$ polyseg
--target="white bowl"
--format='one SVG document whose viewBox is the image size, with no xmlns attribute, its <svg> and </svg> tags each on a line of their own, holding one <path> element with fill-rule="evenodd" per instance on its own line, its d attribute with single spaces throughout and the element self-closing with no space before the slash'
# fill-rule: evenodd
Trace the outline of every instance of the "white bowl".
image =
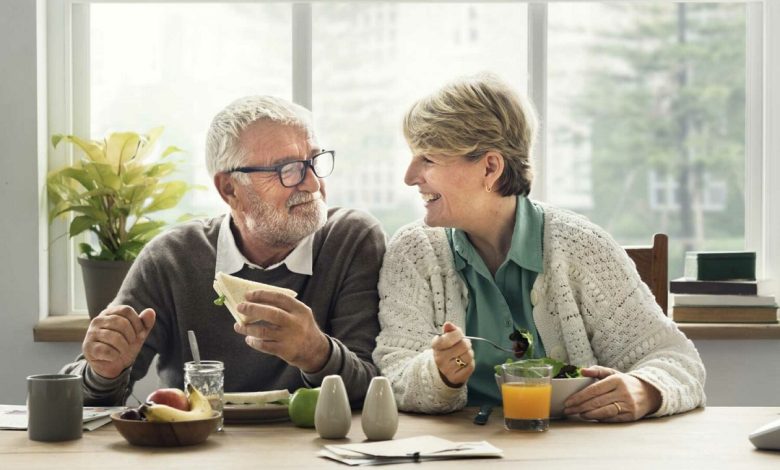
<svg viewBox="0 0 780 470">
<path fill-rule="evenodd" d="M 579 377 L 575 378 L 555 378 L 551 379 L 552 385 L 551 405 L 550 414 L 550 419 L 560 419 L 565 417 L 563 413 L 565 400 L 573 394 L 581 390 L 595 381 L 595 379 L 590 377 Z M 496 383 L 500 390 L 503 381 L 503 377 L 499 375 L 495 375 Z"/>
<path fill-rule="evenodd" d="M 552 385 L 551 408 L 550 412 L 551 418 L 558 419 L 563 418 L 564 402 L 573 394 L 581 390 L 596 381 L 590 377 L 578 377 L 576 378 L 557 378 L 552 379 Z"/>
</svg>

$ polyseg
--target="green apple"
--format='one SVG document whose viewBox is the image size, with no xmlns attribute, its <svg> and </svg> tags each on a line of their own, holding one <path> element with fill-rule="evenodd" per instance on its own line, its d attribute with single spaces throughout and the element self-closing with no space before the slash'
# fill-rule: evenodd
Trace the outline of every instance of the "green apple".
<svg viewBox="0 0 780 470">
<path fill-rule="evenodd" d="M 314 428 L 314 423 L 316 406 L 320 391 L 320 388 L 299 388 L 291 397 L 289 403 L 288 412 L 292 422 L 299 427 L 303 427 Z"/>
</svg>

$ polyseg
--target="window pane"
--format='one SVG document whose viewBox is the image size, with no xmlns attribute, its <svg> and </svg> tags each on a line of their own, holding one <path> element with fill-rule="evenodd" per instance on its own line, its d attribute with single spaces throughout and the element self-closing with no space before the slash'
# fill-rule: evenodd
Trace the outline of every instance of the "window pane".
<svg viewBox="0 0 780 470">
<path fill-rule="evenodd" d="M 142 132 L 159 125 L 167 127 L 163 136 L 164 144 L 182 147 L 187 163 L 182 168 L 182 177 L 194 183 L 208 185 L 210 190 L 193 192 L 181 209 L 210 213 L 223 211 L 225 206 L 216 193 L 206 172 L 204 159 L 205 135 L 213 116 L 228 103 L 241 96 L 253 94 L 272 94 L 291 99 L 291 17 L 289 4 L 108 4 L 98 3 L 91 6 L 91 131 L 93 136 L 103 136 L 107 131 L 129 129 Z M 141 34 L 138 25 L 144 25 Z"/>
<path fill-rule="evenodd" d="M 410 155 L 401 132 L 402 115 L 412 102 L 460 75 L 489 71 L 497 73 L 521 90 L 526 90 L 527 36 L 525 4 L 488 4 L 326 3 L 313 4 L 313 105 L 321 140 L 338 151 L 335 171 L 328 181 L 328 197 L 331 204 L 365 209 L 378 216 L 389 235 L 402 225 L 422 216 L 423 207 L 416 190 L 403 185 L 403 177 Z"/>
<path fill-rule="evenodd" d="M 182 147 L 180 172 L 176 177 L 209 188 L 190 193 L 179 207 L 163 215 L 166 220 L 174 220 L 184 212 L 211 216 L 228 210 L 216 192 L 205 168 L 204 153 L 206 132 L 213 116 L 228 103 L 241 96 L 253 94 L 272 94 L 290 99 L 292 95 L 291 60 L 291 10 L 289 4 L 203 4 L 199 3 L 151 4 L 122 4 L 96 3 L 90 7 L 90 132 L 96 139 L 113 130 L 131 130 L 143 132 L 160 125 L 165 126 L 161 144 Z M 83 298 L 74 308 L 84 309 Z M 81 296 L 81 287 L 74 289 Z"/>
<path fill-rule="evenodd" d="M 583 213 L 607 230 L 622 244 L 649 244 L 655 231 L 670 234 L 670 277 L 681 277 L 685 250 L 744 250 L 745 88 L 745 6 L 740 4 L 641 4 L 551 3 L 549 7 L 548 106 L 549 113 L 547 185 L 549 202 Z"/>
</svg>

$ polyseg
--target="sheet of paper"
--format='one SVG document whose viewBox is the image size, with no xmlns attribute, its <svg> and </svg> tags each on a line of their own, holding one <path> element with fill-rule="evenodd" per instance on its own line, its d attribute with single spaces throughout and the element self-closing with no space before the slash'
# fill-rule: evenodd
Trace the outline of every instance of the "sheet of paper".
<svg viewBox="0 0 780 470">
<path fill-rule="evenodd" d="M 395 440 L 353 444 L 335 445 L 328 445 L 316 455 L 353 466 L 376 465 L 431 460 L 490 457 L 501 457 L 504 452 L 485 441 L 475 442 L 453 442 L 433 436 L 426 435 L 417 437 Z"/>
<path fill-rule="evenodd" d="M 457 446 L 456 443 L 440 438 L 433 436 L 428 435 L 403 439 L 364 443 L 326 446 L 326 449 L 336 453 L 343 450 L 379 457 L 407 457 L 415 454 L 426 455 L 451 449 Z"/>
<path fill-rule="evenodd" d="M 83 431 L 92 431 L 107 424 L 111 422 L 110 416 L 103 416 L 105 417 L 95 418 L 87 422 L 84 422 L 83 427 Z"/>
<path fill-rule="evenodd" d="M 108 417 L 115 412 L 120 411 L 127 409 L 127 407 L 123 406 L 116 406 L 112 407 L 84 407 L 83 416 L 83 421 L 86 423 L 91 422 L 90 421 L 103 418 Z"/>
<path fill-rule="evenodd" d="M 27 408 L 23 405 L 0 405 L 0 430 L 26 430 L 28 421 L 27 414 Z M 116 407 L 85 407 L 83 412 L 84 430 L 90 431 L 110 422 L 110 415 L 114 412 L 126 409 L 123 405 Z"/>
<path fill-rule="evenodd" d="M 323 449 L 318 452 L 318 456 L 339 462 L 351 466 L 381 465 L 407 463 L 413 462 L 413 460 L 406 458 L 385 458 L 371 457 L 360 454 L 360 457 L 348 458 L 342 456 L 331 452 L 326 449 Z"/>
<path fill-rule="evenodd" d="M 27 416 L 26 406 L 6 405 L 0 405 L 0 429 L 9 429 L 26 430 L 28 421 Z"/>
</svg>

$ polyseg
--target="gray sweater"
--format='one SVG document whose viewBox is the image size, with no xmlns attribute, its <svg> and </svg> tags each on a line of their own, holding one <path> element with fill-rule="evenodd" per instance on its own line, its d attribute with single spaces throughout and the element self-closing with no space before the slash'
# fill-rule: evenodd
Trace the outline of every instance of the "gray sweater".
<svg viewBox="0 0 780 470">
<path fill-rule="evenodd" d="M 192 360 L 186 331 L 195 330 L 202 359 L 222 361 L 225 365 L 225 392 L 238 392 L 280 389 L 295 391 L 298 387 L 317 386 L 326 375 L 337 374 L 342 376 L 351 402 L 355 407 L 361 403 L 369 382 L 378 373 L 371 358 L 379 328 L 377 319 L 378 303 L 377 288 L 378 274 L 385 249 L 385 236 L 377 220 L 367 214 L 352 210 L 334 208 L 329 210 L 327 224 L 315 234 L 313 246 L 313 276 L 292 273 L 283 265 L 268 271 L 245 267 L 235 276 L 292 289 L 298 293 L 298 299 L 310 307 L 321 330 L 331 338 L 332 355 L 322 370 L 314 374 L 305 374 L 275 356 L 255 351 L 244 342 L 244 336 L 233 331 L 234 319 L 225 307 L 213 305 L 217 296 L 212 287 L 216 262 L 217 238 L 223 216 L 206 220 L 193 221 L 174 227 L 148 244 L 133 264 L 113 304 L 131 306 L 139 312 L 148 306 L 157 312 L 156 322 L 134 364 L 112 381 L 93 373 L 83 356 L 64 367 L 63 372 L 83 375 L 85 405 L 111 405 L 124 404 L 135 382 L 145 375 L 153 358 L 159 354 L 157 368 L 161 386 L 183 388 L 183 363 Z"/>
</svg>

